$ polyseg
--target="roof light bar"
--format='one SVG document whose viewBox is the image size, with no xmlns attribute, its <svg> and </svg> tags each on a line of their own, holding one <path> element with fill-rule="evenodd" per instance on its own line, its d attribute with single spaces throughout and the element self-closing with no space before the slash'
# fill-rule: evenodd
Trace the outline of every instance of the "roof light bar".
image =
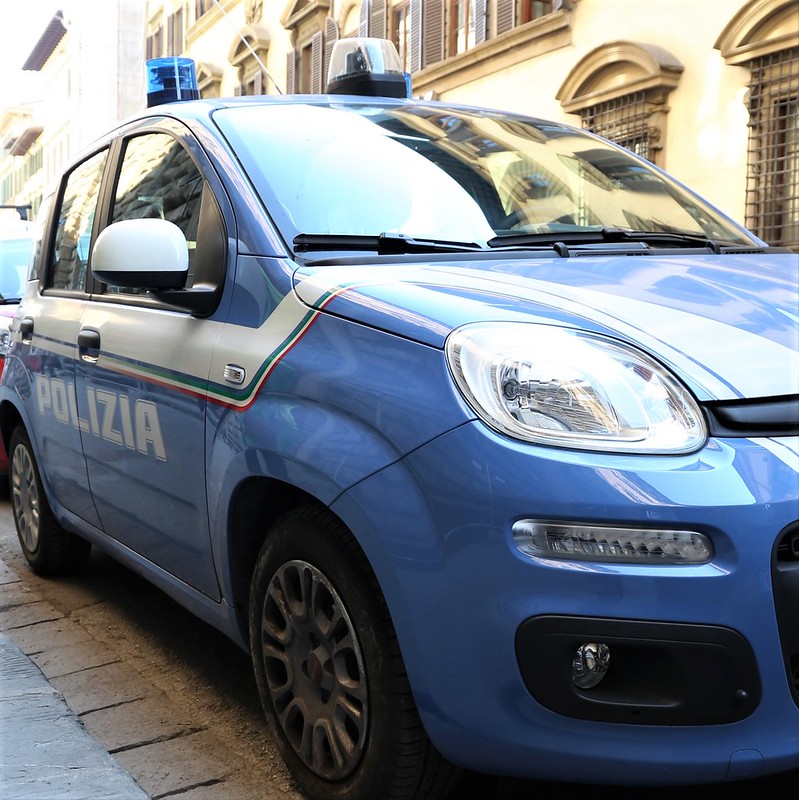
<svg viewBox="0 0 799 800">
<path fill-rule="evenodd" d="M 147 73 L 147 108 L 169 102 L 199 99 L 199 92 L 194 62 L 191 58 L 179 57 L 163 57 L 146 61 Z"/>
<path fill-rule="evenodd" d="M 326 92 L 330 94 L 341 94 L 409 98 L 411 94 L 410 74 L 403 72 L 399 55 L 395 46 L 390 40 L 370 37 L 354 37 L 336 40 L 331 53 Z"/>
</svg>

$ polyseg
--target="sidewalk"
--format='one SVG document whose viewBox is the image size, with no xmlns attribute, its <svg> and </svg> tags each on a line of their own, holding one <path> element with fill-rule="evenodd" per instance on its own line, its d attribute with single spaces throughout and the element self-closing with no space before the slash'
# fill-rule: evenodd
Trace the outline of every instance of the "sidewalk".
<svg viewBox="0 0 799 800">
<path fill-rule="evenodd" d="M 96 631 L 104 619 L 113 620 L 113 606 L 133 601 L 122 586 L 117 595 L 105 585 L 98 595 L 88 580 L 43 581 L 28 570 L 18 549 L 11 513 L 0 501 L 0 800 L 143 800 L 178 797 L 183 800 L 300 800 L 280 761 L 267 756 L 256 772 L 207 725 L 203 716 L 176 704 L 166 691 L 144 677 L 138 669 L 82 624 L 80 618 L 93 618 Z M 58 596 L 62 604 L 56 609 L 36 587 L 47 585 L 50 597 Z M 22 571 L 20 578 L 12 564 Z"/>
<path fill-rule="evenodd" d="M 77 716 L 70 710 L 61 694 L 50 684 L 36 665 L 4 634 L 0 633 L 0 787 L 0 795 L 8 800 L 87 800 L 91 798 L 107 800 L 150 800 L 148 796 L 87 731 Z"/>
</svg>

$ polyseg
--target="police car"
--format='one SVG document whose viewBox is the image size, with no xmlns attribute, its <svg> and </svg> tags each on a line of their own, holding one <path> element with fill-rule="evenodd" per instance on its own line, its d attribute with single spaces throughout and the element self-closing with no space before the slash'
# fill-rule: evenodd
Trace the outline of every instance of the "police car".
<svg viewBox="0 0 799 800">
<path fill-rule="evenodd" d="M 190 85 L 191 67 L 152 68 L 155 99 L 148 109 L 99 140 L 68 169 L 46 204 L 41 248 L 14 321 L 0 392 L 0 429 L 9 454 L 13 513 L 23 551 L 34 571 L 52 575 L 82 566 L 95 546 L 137 571 L 249 652 L 269 726 L 300 789 L 312 800 L 443 798 L 460 770 L 557 781 L 636 785 L 730 782 L 799 768 L 799 338 L 796 253 L 767 245 L 651 164 L 601 138 L 566 125 L 506 112 L 411 99 L 394 53 L 378 40 L 345 39 L 335 46 L 327 95 L 160 101 Z"/>
</svg>

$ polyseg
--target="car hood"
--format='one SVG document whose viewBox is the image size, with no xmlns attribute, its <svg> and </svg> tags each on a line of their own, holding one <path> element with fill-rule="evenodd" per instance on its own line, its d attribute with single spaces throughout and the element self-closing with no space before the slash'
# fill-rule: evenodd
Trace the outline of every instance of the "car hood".
<svg viewBox="0 0 799 800">
<path fill-rule="evenodd" d="M 799 259 L 795 254 L 620 256 L 558 258 L 498 257 L 417 261 L 313 265 L 302 266 L 295 275 L 297 293 L 307 305 L 440 348 L 450 331 L 467 323 L 491 320 L 537 322 L 591 330 L 630 342 L 669 366 L 702 400 L 775 397 L 799 393 L 799 298 L 797 294 Z"/>
</svg>

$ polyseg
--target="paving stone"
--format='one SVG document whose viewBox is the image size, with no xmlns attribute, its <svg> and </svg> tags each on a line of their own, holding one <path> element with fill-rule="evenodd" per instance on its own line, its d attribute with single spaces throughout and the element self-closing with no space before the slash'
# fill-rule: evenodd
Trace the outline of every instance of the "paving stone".
<svg viewBox="0 0 799 800">
<path fill-rule="evenodd" d="M 17 579 L 6 583 L 0 583 L 0 611 L 18 606 L 40 601 L 40 596 L 26 583 Z"/>
<path fill-rule="evenodd" d="M 135 778 L 139 785 L 152 797 L 159 797 L 173 793 L 180 796 L 180 792 L 214 782 L 223 783 L 232 773 L 219 754 L 219 744 L 209 732 L 202 731 L 193 734 L 116 753 L 115 757 L 118 763 Z M 225 795 L 216 795 L 221 799 Z"/>
<path fill-rule="evenodd" d="M 65 697 L 71 708 L 79 715 L 144 698 L 152 694 L 162 694 L 149 685 L 133 667 L 120 661 L 86 669 L 53 679 L 52 683 Z"/>
<path fill-rule="evenodd" d="M 11 631 L 29 625 L 62 618 L 63 614 L 55 609 L 48 603 L 40 601 L 23 604 L 0 610 L 0 631 Z"/>
<path fill-rule="evenodd" d="M 13 638 L 17 646 L 25 653 L 30 656 L 50 649 L 72 645 L 90 640 L 91 636 L 86 630 L 67 618 L 56 619 L 30 625 L 13 631 Z"/>
<path fill-rule="evenodd" d="M 19 577 L 17 575 L 5 562 L 0 559 L 0 585 L 4 585 L 18 581 L 19 581 Z"/>
<path fill-rule="evenodd" d="M 174 796 L 174 800 L 251 800 L 254 796 L 254 787 L 233 778 L 224 781 L 192 788 Z M 269 783 L 270 797 L 275 797 L 275 792 L 279 792 L 288 800 L 303 800 L 303 796 L 289 786 L 278 787 L 275 783 Z"/>
<path fill-rule="evenodd" d="M 61 647 L 55 647 L 31 656 L 32 660 L 37 664 L 47 678 L 51 679 L 94 667 L 112 663 L 118 660 L 109 648 L 93 639 Z"/>
<path fill-rule="evenodd" d="M 120 751 L 189 734 L 196 731 L 196 727 L 181 719 L 176 708 L 162 696 L 145 698 L 84 714 L 82 720 L 90 734 L 104 745 L 109 752 L 113 754 Z"/>
<path fill-rule="evenodd" d="M 50 685 L 31 661 L 14 644 L 8 636 L 0 634 L 0 663 L 3 679 L 0 683 L 0 741 L 3 747 L 0 762 L 0 784 L 4 798 L 16 800 L 149 800 L 142 789 L 86 731 L 78 718 L 69 708 L 61 695 Z"/>
</svg>

